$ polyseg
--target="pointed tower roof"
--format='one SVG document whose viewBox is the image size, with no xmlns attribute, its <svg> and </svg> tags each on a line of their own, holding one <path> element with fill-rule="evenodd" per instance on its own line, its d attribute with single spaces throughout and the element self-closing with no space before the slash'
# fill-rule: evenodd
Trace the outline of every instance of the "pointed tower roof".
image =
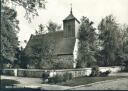
<svg viewBox="0 0 128 91">
<path fill-rule="evenodd" d="M 78 22 L 80 23 L 74 16 L 72 10 L 72 4 L 71 7 L 70 14 L 62 21 L 66 21 L 69 20 L 74 19 Z"/>
</svg>

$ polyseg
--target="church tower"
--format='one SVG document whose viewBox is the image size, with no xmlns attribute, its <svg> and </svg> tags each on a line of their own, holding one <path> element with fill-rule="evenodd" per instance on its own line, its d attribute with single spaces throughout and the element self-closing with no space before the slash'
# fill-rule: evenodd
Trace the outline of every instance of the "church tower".
<svg viewBox="0 0 128 91">
<path fill-rule="evenodd" d="M 77 32 L 78 28 L 78 27 L 80 23 L 74 16 L 72 10 L 72 6 L 70 12 L 70 13 L 63 21 L 64 37 L 65 38 L 69 38 L 76 37 Z"/>
</svg>

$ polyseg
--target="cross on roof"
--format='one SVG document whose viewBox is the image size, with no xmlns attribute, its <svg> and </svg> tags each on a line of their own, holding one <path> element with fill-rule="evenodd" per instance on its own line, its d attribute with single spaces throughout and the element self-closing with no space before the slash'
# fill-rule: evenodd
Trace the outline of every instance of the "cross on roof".
<svg viewBox="0 0 128 91">
<path fill-rule="evenodd" d="M 71 7 L 71 11 L 70 12 L 72 15 L 72 3 L 70 5 Z"/>
</svg>

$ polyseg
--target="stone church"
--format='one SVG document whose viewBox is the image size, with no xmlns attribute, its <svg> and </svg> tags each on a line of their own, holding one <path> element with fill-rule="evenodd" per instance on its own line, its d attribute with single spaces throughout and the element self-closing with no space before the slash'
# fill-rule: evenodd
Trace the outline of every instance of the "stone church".
<svg viewBox="0 0 128 91">
<path fill-rule="evenodd" d="M 30 54 L 29 53 L 29 52 L 31 49 L 31 45 L 33 41 L 34 40 L 36 39 L 35 43 L 36 42 L 38 41 L 39 43 L 40 41 L 45 39 L 48 38 L 50 39 L 48 40 L 53 39 L 55 41 L 54 46 L 54 52 L 53 56 L 54 55 L 56 60 L 63 61 L 71 61 L 72 63 L 73 68 L 77 67 L 76 66 L 76 63 L 74 58 L 75 52 L 75 45 L 77 37 L 78 32 L 78 28 L 80 24 L 79 20 L 78 19 L 74 17 L 72 10 L 72 7 L 70 13 L 63 21 L 63 31 L 58 31 L 51 33 L 44 34 L 40 35 L 31 35 L 31 36 L 25 49 L 26 53 Z M 43 46 L 42 44 L 41 46 Z M 52 46 L 52 43 L 51 44 Z"/>
</svg>

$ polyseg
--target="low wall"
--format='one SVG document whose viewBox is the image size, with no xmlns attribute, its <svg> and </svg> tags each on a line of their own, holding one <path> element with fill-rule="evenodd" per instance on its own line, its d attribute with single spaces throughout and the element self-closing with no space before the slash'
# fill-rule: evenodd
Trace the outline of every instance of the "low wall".
<svg viewBox="0 0 128 91">
<path fill-rule="evenodd" d="M 113 73 L 114 73 L 118 72 L 122 70 L 122 67 L 118 66 L 114 66 L 110 67 L 99 67 L 99 71 L 104 72 L 108 70 L 109 70 Z"/>
<path fill-rule="evenodd" d="M 15 73 L 18 73 L 14 71 L 18 69 L 2 69 L 2 74 L 5 75 L 13 76 L 17 76 L 17 74 Z"/>
<path fill-rule="evenodd" d="M 90 75 L 92 71 L 91 68 L 83 68 L 79 69 L 69 69 L 55 70 L 48 70 L 34 69 L 3 69 L 3 74 L 5 75 L 9 75 L 23 77 L 35 77 L 39 78 L 40 77 L 41 78 L 43 73 L 47 71 L 49 73 L 50 77 L 52 77 L 57 74 L 59 75 L 63 75 L 65 73 L 71 73 L 73 76 L 74 77 L 89 76 Z M 114 67 L 99 67 L 99 71 L 104 72 L 108 70 L 110 70 L 112 73 L 121 71 L 121 67 L 117 66 L 112 66 Z"/>
</svg>

